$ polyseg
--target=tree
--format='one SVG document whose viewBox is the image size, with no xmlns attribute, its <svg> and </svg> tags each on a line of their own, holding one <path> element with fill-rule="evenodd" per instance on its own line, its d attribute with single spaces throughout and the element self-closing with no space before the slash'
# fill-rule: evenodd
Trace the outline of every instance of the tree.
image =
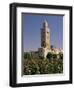
<svg viewBox="0 0 74 90">
<path fill-rule="evenodd" d="M 24 59 L 31 59 L 31 54 L 29 53 L 24 53 Z"/>
<path fill-rule="evenodd" d="M 60 52 L 59 54 L 59 58 L 62 59 L 63 59 L 63 53 Z"/>
<path fill-rule="evenodd" d="M 39 56 L 39 58 L 43 60 L 44 58 L 44 56 Z"/>
<path fill-rule="evenodd" d="M 55 49 L 54 48 L 53 44 L 52 46 L 51 44 L 51 50 Z"/>
<path fill-rule="evenodd" d="M 53 54 L 53 59 L 56 59 L 57 58 L 57 54 Z"/>
<path fill-rule="evenodd" d="M 52 53 L 49 52 L 46 57 L 48 57 L 46 58 L 50 60 L 52 57 Z"/>
</svg>

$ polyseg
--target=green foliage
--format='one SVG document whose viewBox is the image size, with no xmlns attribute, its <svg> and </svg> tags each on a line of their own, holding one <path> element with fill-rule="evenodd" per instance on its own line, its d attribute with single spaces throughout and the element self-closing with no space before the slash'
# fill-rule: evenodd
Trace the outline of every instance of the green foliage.
<svg viewBox="0 0 74 90">
<path fill-rule="evenodd" d="M 43 60 L 45 58 L 43 56 L 39 56 L 39 58 Z"/>
<path fill-rule="evenodd" d="M 39 58 L 37 54 L 28 54 L 27 57 L 25 57 L 23 62 L 24 68 L 23 72 L 25 76 L 26 75 L 30 75 L 41 74 L 52 74 L 59 73 L 63 73 L 63 60 L 58 59 L 60 60 L 56 59 L 55 60 L 56 56 L 55 54 L 53 60 L 50 58 L 54 56 L 53 55 L 49 53 L 48 54 L 46 59 L 40 57 Z M 61 55 L 61 54 L 60 53 L 60 55 Z M 26 56 L 26 55 L 25 54 L 25 56 Z M 26 58 L 26 59 L 25 60 L 25 58 Z M 50 61 L 50 59 L 51 59 L 51 60 Z"/>
<path fill-rule="evenodd" d="M 52 55 L 54 60 L 55 59 L 57 58 L 57 54 L 54 54 Z"/>
<path fill-rule="evenodd" d="M 47 60 L 48 58 L 50 61 L 53 56 L 53 54 L 49 52 L 46 57 L 47 57 Z"/>
<path fill-rule="evenodd" d="M 51 53 L 49 52 L 46 57 L 48 58 L 46 59 L 52 60 L 57 59 L 57 56 L 59 55 Z M 60 59 L 64 59 L 61 57 L 64 57 L 60 54 L 59 58 L 60 56 Z"/>
<path fill-rule="evenodd" d="M 59 53 L 59 58 L 62 59 L 63 59 L 63 53 Z"/>
<path fill-rule="evenodd" d="M 24 59 L 31 59 L 31 54 L 29 53 L 24 53 Z"/>
</svg>

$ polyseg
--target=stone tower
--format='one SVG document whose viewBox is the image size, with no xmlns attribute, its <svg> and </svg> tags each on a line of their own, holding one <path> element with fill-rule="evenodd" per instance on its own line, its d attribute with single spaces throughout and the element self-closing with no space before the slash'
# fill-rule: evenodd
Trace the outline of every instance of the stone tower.
<svg viewBox="0 0 74 90">
<path fill-rule="evenodd" d="M 45 59 L 46 57 L 48 53 L 48 51 L 49 53 L 51 49 L 50 46 L 50 33 L 47 21 L 45 20 L 43 23 L 41 30 L 41 48 L 38 49 L 39 53 L 39 55 L 44 57 Z"/>
<path fill-rule="evenodd" d="M 43 23 L 41 30 L 41 46 L 42 47 L 38 48 L 39 54 L 41 56 L 45 58 L 46 58 L 48 53 L 50 52 L 54 54 L 59 54 L 59 52 L 63 53 L 63 51 L 56 48 L 52 48 L 54 49 L 52 51 L 50 44 L 51 46 L 50 39 L 50 29 L 49 29 L 47 21 L 45 20 Z"/>
<path fill-rule="evenodd" d="M 45 48 L 50 49 L 50 33 L 47 21 L 45 20 L 43 23 L 43 25 L 41 29 L 41 47 Z"/>
</svg>

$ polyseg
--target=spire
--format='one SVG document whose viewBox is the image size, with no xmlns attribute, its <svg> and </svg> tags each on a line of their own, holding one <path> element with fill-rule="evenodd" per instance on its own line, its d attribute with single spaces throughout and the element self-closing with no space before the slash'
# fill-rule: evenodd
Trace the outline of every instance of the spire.
<svg viewBox="0 0 74 90">
<path fill-rule="evenodd" d="M 44 19 L 43 25 L 44 27 L 48 27 L 48 22 L 45 20 Z"/>
</svg>

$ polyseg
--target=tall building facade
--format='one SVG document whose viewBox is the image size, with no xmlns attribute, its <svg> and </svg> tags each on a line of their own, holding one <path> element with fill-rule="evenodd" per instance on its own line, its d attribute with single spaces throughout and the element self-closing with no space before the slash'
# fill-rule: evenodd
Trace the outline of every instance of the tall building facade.
<svg viewBox="0 0 74 90">
<path fill-rule="evenodd" d="M 46 56 L 50 50 L 50 29 L 49 29 L 47 21 L 45 20 L 42 25 L 41 32 L 41 48 L 39 48 L 39 55 L 44 56 L 42 57 L 46 57 Z"/>
<path fill-rule="evenodd" d="M 41 47 L 50 49 L 50 33 L 47 21 L 45 20 L 43 23 L 43 25 L 41 29 Z"/>
</svg>

